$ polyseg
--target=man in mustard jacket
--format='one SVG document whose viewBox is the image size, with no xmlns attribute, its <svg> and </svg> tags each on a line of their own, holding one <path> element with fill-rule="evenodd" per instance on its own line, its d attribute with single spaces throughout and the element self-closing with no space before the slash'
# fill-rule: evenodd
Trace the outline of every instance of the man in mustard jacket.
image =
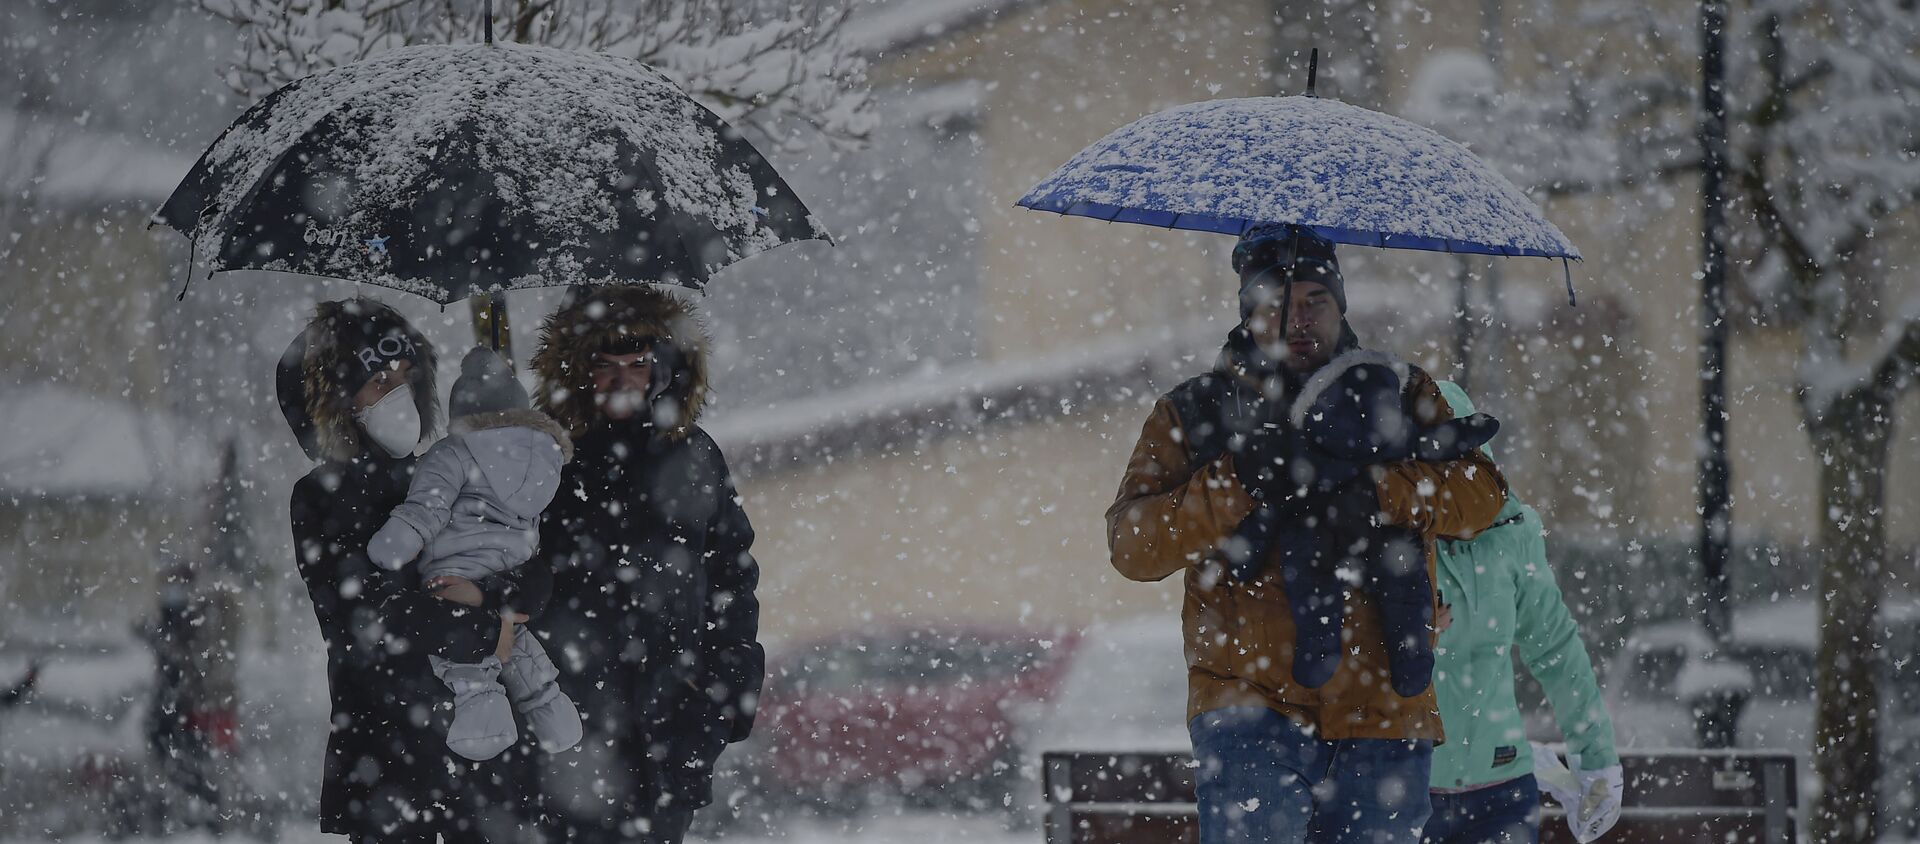
<svg viewBox="0 0 1920 844">
<path fill-rule="evenodd" d="M 1241 322 L 1231 334 L 1213 371 L 1185 382 L 1157 402 L 1143 429 L 1107 518 L 1112 565 L 1130 580 L 1154 581 L 1185 572 L 1184 626 L 1189 676 L 1188 719 L 1196 757 L 1201 843 L 1416 842 L 1428 812 L 1426 789 L 1433 744 L 1443 737 L 1432 686 L 1408 698 L 1394 692 L 1380 615 L 1365 587 L 1345 590 L 1339 661 L 1326 682 L 1311 689 L 1297 680 L 1292 663 L 1296 635 L 1278 545 L 1247 544 L 1243 524 L 1258 507 L 1311 514 L 1281 527 L 1309 531 L 1364 522 L 1402 530 L 1418 539 L 1430 585 L 1437 537 L 1466 538 L 1489 526 L 1505 501 L 1504 481 L 1492 462 L 1476 451 L 1450 460 L 1414 460 L 1363 467 L 1334 481 L 1311 478 L 1289 406 L 1315 398 L 1310 392 L 1359 356 L 1374 360 L 1347 325 L 1345 288 L 1332 245 L 1303 230 L 1276 226 L 1250 231 L 1235 249 L 1234 265 L 1241 278 Z M 1455 416 L 1429 375 L 1399 363 L 1404 417 L 1416 427 L 1434 427 Z M 1276 558 L 1249 568 L 1234 557 L 1250 553 Z M 1291 288 L 1285 323 L 1280 291 Z M 1283 506 L 1305 496 L 1309 507 Z"/>
</svg>

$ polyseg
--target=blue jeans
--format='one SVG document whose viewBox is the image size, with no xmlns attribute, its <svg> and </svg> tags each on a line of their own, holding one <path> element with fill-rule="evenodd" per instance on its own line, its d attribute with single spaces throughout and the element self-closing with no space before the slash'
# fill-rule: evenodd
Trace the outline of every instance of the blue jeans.
<svg viewBox="0 0 1920 844">
<path fill-rule="evenodd" d="M 1538 844 L 1540 827 L 1540 800 L 1536 778 L 1530 774 L 1508 782 L 1470 791 L 1454 793 L 1435 793 L 1431 795 L 1432 812 L 1424 831 L 1425 844 Z"/>
<path fill-rule="evenodd" d="M 1416 844 L 1430 808 L 1427 789 L 1433 742 L 1422 740 L 1322 740 L 1279 713 L 1263 707 L 1232 707 L 1203 713 L 1188 724 L 1196 758 L 1200 844 Z"/>
</svg>

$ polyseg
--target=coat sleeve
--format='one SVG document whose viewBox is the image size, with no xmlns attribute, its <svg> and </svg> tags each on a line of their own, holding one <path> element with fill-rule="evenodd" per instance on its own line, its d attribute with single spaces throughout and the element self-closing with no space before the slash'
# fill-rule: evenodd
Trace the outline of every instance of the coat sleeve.
<svg viewBox="0 0 1920 844">
<path fill-rule="evenodd" d="M 551 598 L 554 580 L 553 570 L 548 559 L 537 548 L 535 555 L 527 562 L 509 571 L 486 578 L 476 583 L 483 593 L 482 608 L 492 613 L 507 610 L 528 615 L 534 621 L 543 616 Z M 546 532 L 542 521 L 542 533 Z"/>
<path fill-rule="evenodd" d="M 467 481 L 465 467 L 454 439 L 448 438 L 433 446 L 417 464 L 405 502 L 396 507 L 369 543 L 368 555 L 377 564 L 390 571 L 396 571 L 419 555 L 427 543 L 444 529 L 451 519 L 453 503 Z"/>
<path fill-rule="evenodd" d="M 405 597 L 401 575 L 375 566 L 360 547 L 344 539 L 353 535 L 347 523 L 355 516 L 344 508 L 330 506 L 337 498 L 312 476 L 297 482 L 289 505 L 297 568 L 305 584 L 324 634 L 331 640 L 346 635 L 352 623 L 341 610 L 348 601 L 381 605 L 392 599 Z M 350 637 L 336 645 L 351 645 Z"/>
<path fill-rule="evenodd" d="M 511 607 L 536 619 L 540 618 L 551 601 L 557 572 L 569 566 L 578 549 L 576 537 L 580 531 L 569 517 L 582 500 L 580 489 L 567 471 L 563 470 L 560 488 L 538 521 L 538 540 L 535 552 L 529 561 L 508 574 L 492 578 L 481 586 L 488 594 L 491 608 Z"/>
<path fill-rule="evenodd" d="M 719 471 L 716 486 L 719 507 L 709 526 L 704 561 L 708 585 L 706 630 L 702 639 L 704 672 L 701 689 L 720 706 L 722 718 L 729 724 L 727 742 L 740 742 L 749 736 L 765 678 L 765 653 L 758 639 L 759 606 L 756 594 L 760 569 L 750 550 L 756 536 L 719 450 L 713 446 L 712 454 Z"/>
<path fill-rule="evenodd" d="M 1517 589 L 1516 649 L 1529 672 L 1541 683 L 1571 752 L 1580 754 L 1579 767 L 1590 771 L 1618 764 L 1613 727 L 1598 685 L 1595 671 L 1550 567 L 1538 515 L 1527 508 L 1524 520 L 1513 528 L 1527 530 L 1523 553 L 1518 557 L 1513 574 Z"/>
<path fill-rule="evenodd" d="M 1170 401 L 1163 398 L 1155 405 L 1134 448 L 1116 498 L 1106 513 L 1111 564 L 1121 575 L 1136 581 L 1158 581 L 1208 556 L 1253 509 L 1253 500 L 1240 485 L 1227 453 L 1200 467 L 1190 466 L 1178 417 Z"/>
<path fill-rule="evenodd" d="M 579 506 L 583 494 L 568 472 L 563 472 L 561 486 L 554 499 L 542 513 L 538 525 L 538 544 L 529 565 L 538 565 L 554 573 L 566 568 L 577 549 L 576 530 L 569 515 Z"/>
<path fill-rule="evenodd" d="M 1491 525 L 1506 500 L 1506 484 L 1495 464 L 1478 449 L 1465 457 L 1439 462 L 1408 461 L 1384 465 L 1376 477 L 1376 488 L 1382 512 L 1389 523 L 1411 529 L 1430 539 L 1441 537 L 1467 540 Z M 1423 426 L 1435 425 L 1453 418 L 1453 412 L 1431 377 L 1418 371 L 1410 380 L 1409 400 L 1412 417 Z"/>
<path fill-rule="evenodd" d="M 418 588 L 418 566 L 410 564 L 391 572 L 371 562 L 363 542 L 368 514 L 353 502 L 364 502 L 364 497 L 340 494 L 310 476 L 297 483 L 290 509 L 297 563 L 322 630 L 332 647 L 343 648 L 343 656 L 360 664 L 374 664 L 384 659 L 384 653 L 368 653 L 376 634 L 413 639 L 443 654 L 487 653 L 498 635 L 497 623 L 488 616 L 469 616 L 465 622 L 449 612 L 453 605 Z"/>
</svg>

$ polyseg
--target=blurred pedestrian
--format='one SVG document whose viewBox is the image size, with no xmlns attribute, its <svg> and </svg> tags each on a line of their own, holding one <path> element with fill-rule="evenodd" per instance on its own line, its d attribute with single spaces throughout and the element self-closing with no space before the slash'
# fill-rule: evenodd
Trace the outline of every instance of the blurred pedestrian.
<svg viewBox="0 0 1920 844">
<path fill-rule="evenodd" d="M 154 653 L 156 678 L 147 713 L 147 744 L 167 787 L 199 803 L 198 812 L 175 811 L 179 817 L 202 817 L 217 828 L 227 799 L 220 782 L 220 759 L 230 758 L 237 745 L 236 662 L 231 639 L 236 608 L 228 594 L 206 582 L 194 566 L 176 563 L 162 573 L 157 613 L 144 625 L 145 638 Z"/>
</svg>

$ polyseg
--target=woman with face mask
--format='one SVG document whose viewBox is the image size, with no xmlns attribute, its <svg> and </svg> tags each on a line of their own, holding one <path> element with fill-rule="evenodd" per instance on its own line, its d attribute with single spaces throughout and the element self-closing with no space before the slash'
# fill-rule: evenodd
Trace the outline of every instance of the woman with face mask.
<svg viewBox="0 0 1920 844">
<path fill-rule="evenodd" d="M 323 303 L 280 361 L 276 385 L 281 408 L 303 449 L 320 464 L 294 485 L 290 509 L 297 563 L 327 647 L 331 715 L 320 802 L 321 830 L 364 842 L 501 841 L 517 839 L 509 812 L 490 804 L 487 795 L 501 793 L 494 771 L 451 754 L 445 743 L 448 710 L 431 704 L 446 696 L 427 663 L 427 654 L 443 648 L 484 649 L 500 637 L 500 608 L 546 588 L 538 582 L 502 580 L 477 583 L 450 577 L 422 585 L 413 565 L 392 573 L 368 561 L 368 541 L 407 494 L 418 446 L 438 424 L 433 347 L 400 314 L 375 300 L 357 298 Z"/>
</svg>

